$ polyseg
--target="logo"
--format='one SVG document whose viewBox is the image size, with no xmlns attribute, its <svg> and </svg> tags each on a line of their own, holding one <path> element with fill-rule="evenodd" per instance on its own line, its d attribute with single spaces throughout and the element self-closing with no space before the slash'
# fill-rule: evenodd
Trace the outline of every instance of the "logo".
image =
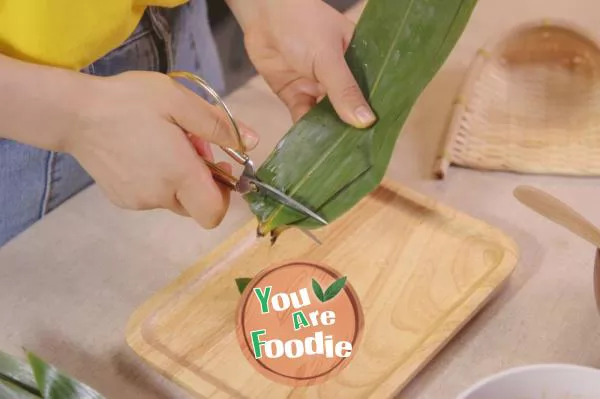
<svg viewBox="0 0 600 399">
<path fill-rule="evenodd" d="M 238 279 L 238 286 L 242 292 L 242 297 L 238 306 L 236 318 L 238 342 L 245 356 L 255 369 L 268 378 L 276 382 L 294 386 L 318 384 L 337 374 L 347 366 L 357 351 L 364 324 L 363 314 L 358 298 L 347 277 L 328 267 L 308 262 L 290 262 L 268 268 L 252 279 Z"/>
</svg>

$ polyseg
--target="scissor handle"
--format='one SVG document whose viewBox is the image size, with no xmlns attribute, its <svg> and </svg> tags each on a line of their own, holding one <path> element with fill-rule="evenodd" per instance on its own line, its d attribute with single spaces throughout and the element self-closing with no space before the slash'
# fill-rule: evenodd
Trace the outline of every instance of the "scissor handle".
<svg viewBox="0 0 600 399">
<path fill-rule="evenodd" d="M 231 112 L 227 106 L 218 94 L 206 81 L 192 73 L 183 71 L 174 71 L 167 74 L 173 78 L 183 78 L 195 83 L 205 89 L 225 112 L 231 125 L 236 135 L 239 147 L 243 150 L 241 152 L 231 148 L 220 146 L 222 150 L 228 154 L 233 159 L 241 165 L 246 165 L 250 158 L 245 153 L 246 148 L 243 143 L 239 129 Z"/>
<path fill-rule="evenodd" d="M 249 160 L 249 157 L 245 154 L 230 148 L 226 147 L 221 147 L 221 149 L 225 152 L 232 158 L 241 165 L 246 165 Z"/>
<path fill-rule="evenodd" d="M 224 184 L 230 189 L 237 192 L 238 184 L 237 186 L 238 180 L 226 171 L 217 165 L 209 161 L 205 160 L 206 165 L 208 166 L 211 171 L 212 176 L 217 180 Z"/>
</svg>

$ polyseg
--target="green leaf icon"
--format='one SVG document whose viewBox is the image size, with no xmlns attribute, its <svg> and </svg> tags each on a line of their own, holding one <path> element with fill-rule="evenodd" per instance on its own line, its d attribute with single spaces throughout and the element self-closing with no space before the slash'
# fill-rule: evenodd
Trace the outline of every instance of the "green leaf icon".
<svg viewBox="0 0 600 399">
<path fill-rule="evenodd" d="M 348 277 L 344 276 L 336 281 L 330 285 L 324 293 L 323 293 L 322 289 L 317 281 L 313 277 L 312 284 L 313 290 L 318 299 L 322 302 L 328 301 L 334 298 L 343 288 Z"/>
<path fill-rule="evenodd" d="M 332 283 L 331 285 L 326 291 L 324 295 L 324 302 L 334 298 L 343 288 L 345 284 L 347 277 L 345 276 Z"/>
<path fill-rule="evenodd" d="M 252 279 L 250 278 L 237 278 L 235 280 L 239 293 L 241 294 Z"/>
<path fill-rule="evenodd" d="M 312 281 L 312 287 L 315 294 L 320 301 L 322 302 L 326 301 L 324 299 L 324 295 L 322 289 L 317 281 L 313 278 Z"/>
</svg>

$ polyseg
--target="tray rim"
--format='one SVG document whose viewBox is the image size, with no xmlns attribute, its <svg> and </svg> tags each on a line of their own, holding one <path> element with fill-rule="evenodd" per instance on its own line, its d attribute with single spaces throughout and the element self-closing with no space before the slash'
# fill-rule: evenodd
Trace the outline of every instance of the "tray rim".
<svg viewBox="0 0 600 399">
<path fill-rule="evenodd" d="M 209 397 L 219 390 L 214 385 L 200 378 L 194 378 L 193 386 L 183 378 L 179 378 L 177 373 L 166 371 L 171 364 L 182 368 L 170 358 L 156 349 L 143 339 L 142 328 L 145 320 L 174 293 L 188 284 L 190 279 L 208 270 L 211 263 L 224 256 L 233 244 L 256 229 L 256 220 L 252 217 L 250 221 L 244 223 L 228 237 L 187 268 L 175 279 L 161 288 L 148 298 L 132 312 L 126 324 L 125 339 L 128 346 L 137 356 L 165 378 L 186 390 L 193 397 Z M 495 233 L 496 242 L 504 249 L 505 256 L 492 272 L 486 275 L 482 282 L 491 280 L 495 275 L 498 280 L 491 290 L 473 307 L 469 307 L 468 317 L 462 317 L 460 323 L 450 331 L 444 333 L 444 339 L 439 343 L 420 353 L 427 353 L 418 367 L 412 367 L 409 374 L 402 384 L 391 384 L 390 380 L 396 380 L 399 369 L 392 371 L 370 395 L 390 397 L 399 393 L 425 367 L 429 364 L 464 327 L 501 290 L 516 267 L 520 259 L 520 249 L 515 240 L 502 230 L 484 220 L 472 216 L 465 212 L 449 206 L 444 203 L 388 178 L 384 178 L 378 186 L 401 192 L 406 197 L 427 202 L 440 213 L 452 214 L 487 227 L 490 231 Z M 453 314 L 462 309 L 478 295 L 476 290 L 467 296 L 464 302 L 448 313 L 447 319 L 451 319 Z M 407 357 L 407 364 L 412 356 Z M 429 342 L 430 337 L 422 343 Z M 366 198 L 373 194 L 368 194 Z"/>
</svg>

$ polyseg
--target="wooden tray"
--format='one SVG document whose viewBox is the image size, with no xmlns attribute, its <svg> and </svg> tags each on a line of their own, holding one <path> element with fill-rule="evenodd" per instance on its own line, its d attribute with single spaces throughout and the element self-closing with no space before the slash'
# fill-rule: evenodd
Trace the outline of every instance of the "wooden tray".
<svg viewBox="0 0 600 399">
<path fill-rule="evenodd" d="M 320 247 L 298 231 L 287 231 L 272 248 L 268 239 L 256 240 L 255 235 L 256 222 L 252 221 L 135 312 L 128 325 L 127 342 L 138 354 L 165 375 L 189 390 L 194 396 L 216 398 L 235 397 L 258 398 L 303 397 L 314 398 L 381 398 L 394 396 L 441 349 L 482 306 L 513 271 L 518 257 L 518 249 L 514 242 L 499 230 L 389 181 L 384 183 L 342 218 L 316 233 L 323 243 Z M 240 297 L 234 278 L 254 276 L 265 267 L 290 259 L 311 260 L 326 264 L 346 275 L 360 299 L 364 314 L 364 336 L 354 358 L 340 374 L 320 385 L 296 388 L 272 382 L 253 368 L 239 348 L 235 330 L 235 313 Z"/>
</svg>

